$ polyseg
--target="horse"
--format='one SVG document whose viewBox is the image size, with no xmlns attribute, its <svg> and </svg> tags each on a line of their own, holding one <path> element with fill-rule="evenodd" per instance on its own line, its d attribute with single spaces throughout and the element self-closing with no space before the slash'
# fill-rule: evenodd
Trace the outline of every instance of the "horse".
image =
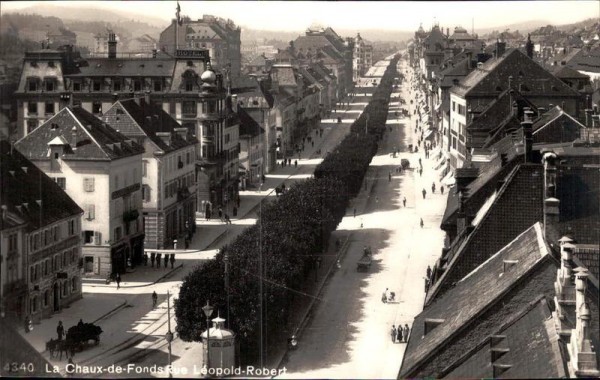
<svg viewBox="0 0 600 380">
<path fill-rule="evenodd" d="M 73 357 L 74 353 L 74 348 L 71 341 L 66 340 L 63 340 L 55 342 L 57 343 L 56 348 L 59 354 L 59 360 L 62 360 L 62 354 L 64 351 L 66 359 L 68 359 L 70 354 L 70 357 Z"/>
<path fill-rule="evenodd" d="M 50 357 L 53 358 L 57 348 L 59 341 L 51 338 L 50 340 L 46 342 L 45 346 L 47 351 L 50 353 Z"/>
</svg>

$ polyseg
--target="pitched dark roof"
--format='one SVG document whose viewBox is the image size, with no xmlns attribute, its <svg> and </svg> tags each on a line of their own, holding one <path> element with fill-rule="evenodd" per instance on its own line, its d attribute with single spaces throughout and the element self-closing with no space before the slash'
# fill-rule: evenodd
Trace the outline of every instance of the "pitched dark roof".
<svg viewBox="0 0 600 380">
<path fill-rule="evenodd" d="M 398 378 L 414 377 L 421 365 L 432 357 L 445 346 L 451 344 L 458 334 L 468 329 L 470 325 L 482 322 L 478 317 L 513 289 L 517 283 L 528 280 L 528 276 L 540 263 L 551 259 L 548 247 L 544 239 L 541 225 L 537 223 L 524 231 L 500 250 L 474 269 L 453 288 L 435 302 L 423 310 L 415 319 Z M 426 333 L 425 322 L 435 320 L 441 321 L 438 326 Z M 494 331 L 492 324 L 486 327 L 487 336 Z M 445 368 L 457 359 L 448 358 L 448 362 L 444 363 Z M 516 264 L 505 266 L 505 260 L 516 261 Z M 464 354 L 464 350 L 472 347 L 464 347 L 460 355 Z M 501 324 L 502 320 L 491 323 Z"/>
<path fill-rule="evenodd" d="M 564 79 L 589 79 L 589 76 L 581 73 L 578 71 L 570 67 L 565 65 L 559 66 L 552 66 L 552 72 L 557 78 Z"/>
<path fill-rule="evenodd" d="M 74 77 L 113 76 L 136 77 L 169 77 L 173 76 L 174 69 L 176 61 L 171 58 L 87 58 L 87 65 L 80 66 L 80 73 L 70 75 Z"/>
<path fill-rule="evenodd" d="M 469 351 L 459 362 L 454 364 L 452 369 L 440 376 L 446 378 L 561 378 L 569 375 L 565 367 L 566 362 L 559 345 L 557 332 L 552 317 L 551 310 L 546 299 L 542 297 L 536 302 L 531 305 L 527 305 L 519 315 L 492 335 L 503 338 L 493 338 L 491 335 L 474 349 Z M 509 366 L 500 376 L 494 370 L 493 365 Z M 492 360 L 492 350 L 497 350 L 504 353 L 496 360 Z"/>
<path fill-rule="evenodd" d="M 513 87 L 518 82 L 525 84 L 529 90 L 526 96 L 546 96 L 550 94 L 554 96 L 562 96 L 579 97 L 578 93 L 538 64 L 518 49 L 509 49 L 500 57 L 490 59 L 483 64 L 481 68 L 477 68 L 461 81 L 460 85 L 452 87 L 451 92 L 462 97 L 477 96 L 488 96 L 499 93 L 507 89 L 509 76 L 521 78 L 519 82 L 516 78 Z"/>
<path fill-rule="evenodd" d="M 248 114 L 244 108 L 238 106 L 238 111 L 237 113 L 239 117 L 240 121 L 240 127 L 239 134 L 240 138 L 244 136 L 252 136 L 250 137 L 258 136 L 263 133 L 264 133 L 264 129 Z"/>
<path fill-rule="evenodd" d="M 580 135 L 580 129 L 585 128 L 585 126 L 568 114 L 563 111 L 561 107 L 555 106 L 547 111 L 534 121 L 532 127 L 534 142 L 538 144 L 547 143 L 572 142 L 576 140 Z"/>
<path fill-rule="evenodd" d="M 451 288 L 473 269 L 485 261 L 494 253 L 521 232 L 525 228 L 542 219 L 543 177 L 543 170 L 541 165 L 535 164 L 520 164 L 506 177 L 505 182 L 499 190 L 493 189 L 477 212 L 468 216 L 473 218 L 471 223 L 473 230 L 457 250 L 448 254 L 445 259 L 446 263 L 446 269 L 430 288 L 425 301 L 429 304 Z"/>
<path fill-rule="evenodd" d="M 34 160 L 48 160 L 48 143 L 56 138 L 60 138 L 67 142 L 70 149 L 68 153 L 62 156 L 62 160 L 113 160 L 144 153 L 144 148 L 109 126 L 81 107 L 65 107 L 39 127 L 26 136 L 16 142 L 15 146 L 28 158 Z M 73 130 L 74 126 L 77 139 L 76 147 L 71 146 L 73 139 Z"/>
<path fill-rule="evenodd" d="M 66 218 L 82 214 L 83 210 L 50 178 L 15 148 L 11 148 L 10 144 L 4 140 L 0 140 L 0 160 L 2 188 L 0 193 L 2 206 L 7 206 L 6 211 L 28 224 L 28 230 L 34 230 Z M 16 225 L 10 220 L 2 219 L 1 229 Z"/>
<path fill-rule="evenodd" d="M 175 132 L 175 128 L 182 128 L 180 124 L 161 108 L 153 104 L 148 104 L 142 99 L 137 102 L 133 99 L 127 99 L 129 100 L 117 101 L 103 116 L 107 123 L 124 135 L 131 138 L 143 135 L 147 136 L 158 148 L 166 153 L 180 149 L 198 143 L 197 139 L 192 136 L 192 131 L 188 131 L 187 139 L 184 139 Z M 169 146 L 155 134 L 159 132 L 167 132 L 172 133 Z M 124 111 L 121 115 L 119 110 Z"/>
<path fill-rule="evenodd" d="M 595 46 L 587 47 L 582 48 L 578 53 L 573 56 L 566 65 L 578 71 L 600 73 L 600 44 L 596 44 Z"/>
</svg>

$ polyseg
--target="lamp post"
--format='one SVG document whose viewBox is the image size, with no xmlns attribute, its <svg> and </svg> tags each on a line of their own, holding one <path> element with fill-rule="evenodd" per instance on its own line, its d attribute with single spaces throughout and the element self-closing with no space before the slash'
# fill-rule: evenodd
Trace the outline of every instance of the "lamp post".
<svg viewBox="0 0 600 380">
<path fill-rule="evenodd" d="M 206 352 L 206 360 L 205 364 L 207 368 L 207 372 L 208 371 L 210 367 L 209 358 L 209 350 L 210 328 L 210 319 L 209 319 L 213 312 L 213 306 L 210 305 L 208 301 L 207 302 L 207 303 L 202 309 L 206 317 L 207 323 L 207 331 Z"/>
<path fill-rule="evenodd" d="M 167 304 L 168 326 L 168 331 L 165 336 L 165 338 L 168 343 L 168 353 L 169 375 L 170 379 L 172 376 L 172 369 L 171 371 L 172 360 L 171 353 L 172 355 L 171 347 L 171 343 L 173 340 L 173 334 L 171 330 L 170 321 L 170 293 L 171 292 L 167 291 Z"/>
</svg>

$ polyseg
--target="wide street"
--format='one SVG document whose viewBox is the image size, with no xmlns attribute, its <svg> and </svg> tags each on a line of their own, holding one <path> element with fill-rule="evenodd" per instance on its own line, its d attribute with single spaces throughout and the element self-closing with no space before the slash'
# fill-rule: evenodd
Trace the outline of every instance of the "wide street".
<svg viewBox="0 0 600 380">
<path fill-rule="evenodd" d="M 346 231 L 350 236 L 347 250 L 339 268 L 324 289 L 312 318 L 299 341 L 298 349 L 289 353 L 288 359 L 281 365 L 287 367 L 287 378 L 396 378 L 406 344 L 392 343 L 390 332 L 392 325 L 411 325 L 413 319 L 422 309 L 424 298 L 424 279 L 428 265 L 433 265 L 443 245 L 443 232 L 439 228 L 446 200 L 439 190 L 439 173 L 434 170 L 434 159 L 426 159 L 422 153 L 408 153 L 408 144 L 416 145 L 417 137 L 414 132 L 415 118 L 395 118 L 394 112 L 400 108 L 397 100 L 390 105 L 388 121 L 391 132 L 387 132 L 376 156 L 372 161 L 366 191 L 363 189 L 354 202 L 357 210 L 356 218 L 349 214 L 338 227 L 338 231 Z M 356 262 L 360 259 L 364 245 L 373 249 L 374 262 L 368 273 L 356 272 Z M 416 102 L 411 107 L 409 92 L 410 83 L 407 78 L 392 96 L 405 99 L 412 115 Z M 396 302 L 382 303 L 381 296 L 386 288 L 396 293 Z M 412 170 L 396 173 L 401 158 L 409 158 Z M 419 157 L 423 163 L 423 176 L 417 173 Z M 389 156 L 396 146 L 402 152 L 395 158 Z M 434 181 L 438 189 L 434 195 L 429 192 Z M 420 194 L 423 188 L 427 189 L 426 199 Z M 405 62 L 401 61 L 401 71 L 405 71 Z M 406 197 L 406 208 L 401 202 Z M 419 226 L 421 217 L 425 226 Z"/>
</svg>

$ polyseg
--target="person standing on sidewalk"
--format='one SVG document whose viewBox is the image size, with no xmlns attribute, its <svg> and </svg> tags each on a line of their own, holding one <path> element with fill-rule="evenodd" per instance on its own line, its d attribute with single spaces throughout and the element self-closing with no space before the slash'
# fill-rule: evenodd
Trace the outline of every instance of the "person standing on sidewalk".
<svg viewBox="0 0 600 380">
<path fill-rule="evenodd" d="M 62 321 L 59 321 L 56 330 L 59 343 L 61 341 L 62 341 L 64 334 L 64 329 Z"/>
<path fill-rule="evenodd" d="M 406 199 L 407 198 L 403 197 L 403 202 L 402 200 L 403 204 L 403 207 L 406 207 Z"/>
<path fill-rule="evenodd" d="M 392 342 L 395 343 L 397 334 L 397 330 L 394 324 L 391 330 L 391 334 Z"/>
<path fill-rule="evenodd" d="M 435 183 L 432 183 L 432 193 L 435 193 L 435 189 L 436 189 Z"/>
<path fill-rule="evenodd" d="M 117 271 L 116 276 L 117 289 L 120 289 L 121 278 L 119 273 Z"/>
<path fill-rule="evenodd" d="M 426 191 L 423 187 L 422 191 L 422 195 L 424 200 L 426 197 Z"/>
<path fill-rule="evenodd" d="M 422 218 L 420 218 L 420 227 L 423 228 L 424 227 L 424 223 Z"/>
<path fill-rule="evenodd" d="M 168 256 L 169 255 L 165 254 L 164 259 L 164 268 L 167 268 L 168 266 Z"/>
<path fill-rule="evenodd" d="M 397 335 L 396 340 L 398 343 L 402 343 L 403 330 L 401 325 L 399 325 L 397 329 Z"/>
<path fill-rule="evenodd" d="M 403 330 L 403 339 L 405 343 L 408 343 L 408 338 L 410 330 L 408 324 L 405 324 L 405 326 Z"/>
</svg>

